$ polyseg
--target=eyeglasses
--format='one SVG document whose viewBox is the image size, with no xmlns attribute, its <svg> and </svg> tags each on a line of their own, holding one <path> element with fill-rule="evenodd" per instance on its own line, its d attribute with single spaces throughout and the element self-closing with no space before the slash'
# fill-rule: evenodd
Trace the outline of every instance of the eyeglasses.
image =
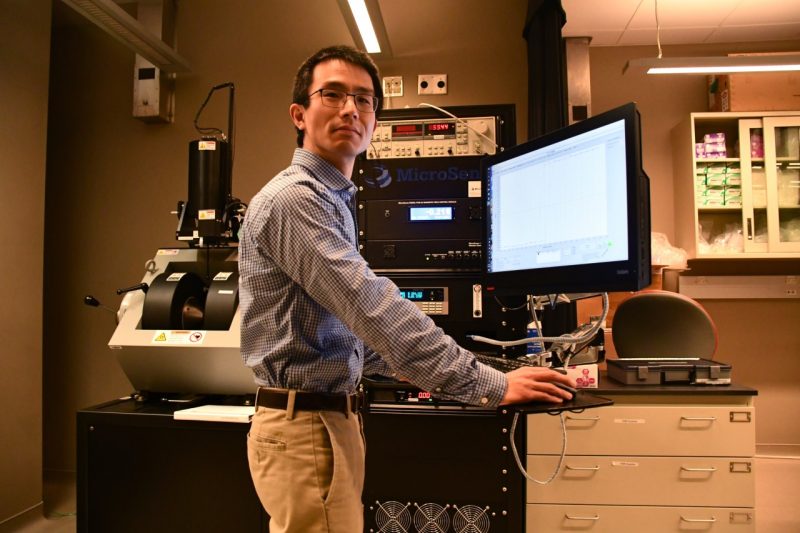
<svg viewBox="0 0 800 533">
<path fill-rule="evenodd" d="M 345 107 L 348 96 L 352 96 L 357 110 L 366 113 L 372 113 L 376 112 L 379 106 L 379 97 L 369 94 L 356 94 L 334 89 L 322 88 L 309 94 L 309 98 L 315 94 L 319 93 L 322 104 L 328 107 L 341 109 Z"/>
</svg>

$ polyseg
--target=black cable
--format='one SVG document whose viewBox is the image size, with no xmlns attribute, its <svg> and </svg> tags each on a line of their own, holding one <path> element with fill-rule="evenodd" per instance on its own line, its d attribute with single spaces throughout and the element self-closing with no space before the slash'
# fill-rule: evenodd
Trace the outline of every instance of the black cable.
<svg viewBox="0 0 800 533">
<path fill-rule="evenodd" d="M 194 126 L 197 131 L 202 134 L 217 134 L 221 135 L 223 134 L 222 130 L 214 127 L 212 128 L 202 127 L 198 125 L 198 121 L 200 116 L 202 112 L 205 108 L 212 96 L 219 86 L 214 86 L 209 92 L 197 112 L 194 119 Z"/>
<path fill-rule="evenodd" d="M 210 100 L 214 92 L 225 88 L 229 89 L 228 129 L 227 133 L 230 149 L 230 174 L 232 174 L 234 159 L 235 113 L 235 103 L 234 98 L 235 86 L 231 81 L 226 83 L 219 84 L 212 87 L 197 112 L 194 119 L 194 126 L 198 133 L 208 135 L 224 135 L 223 131 L 215 127 L 201 127 L 198 122 L 200 116 Z"/>
<path fill-rule="evenodd" d="M 199 118 L 216 90 L 229 89 L 228 114 L 228 129 L 227 133 L 229 150 L 229 167 L 227 171 L 228 175 L 227 177 L 229 186 L 232 180 L 233 171 L 235 156 L 235 145 L 234 141 L 235 133 L 235 87 L 233 82 L 226 82 L 212 87 L 197 112 L 194 119 L 194 128 L 202 135 L 220 135 L 224 138 L 224 132 L 218 128 L 214 127 L 202 127 L 198 124 Z M 225 200 L 228 202 L 238 202 L 238 199 L 230 197 Z M 222 213 L 224 218 L 226 213 Z"/>
<path fill-rule="evenodd" d="M 493 293 L 493 297 L 496 302 L 500 307 L 510 311 L 515 311 L 520 310 L 525 308 L 529 305 L 527 301 L 523 304 L 516 307 L 509 307 L 502 303 L 495 293 L 494 295 Z"/>
</svg>

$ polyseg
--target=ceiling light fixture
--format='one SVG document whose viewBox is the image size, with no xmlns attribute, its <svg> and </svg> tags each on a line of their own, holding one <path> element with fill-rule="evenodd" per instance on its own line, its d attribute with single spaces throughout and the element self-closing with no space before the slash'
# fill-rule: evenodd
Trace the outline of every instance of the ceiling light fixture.
<svg viewBox="0 0 800 533">
<path fill-rule="evenodd" d="M 710 57 L 688 57 L 637 59 L 628 61 L 623 70 L 624 74 L 629 68 L 642 69 L 647 68 L 647 74 L 723 74 L 753 72 L 777 72 L 796 71 L 800 70 L 800 54 L 777 54 L 773 55 L 745 55 Z"/>
<path fill-rule="evenodd" d="M 632 68 L 637 70 L 647 69 L 646 74 L 724 74 L 752 72 L 777 72 L 796 71 L 800 70 L 800 54 L 788 53 L 720 56 L 712 57 L 684 57 L 662 58 L 662 52 L 660 34 L 660 24 L 658 12 L 658 0 L 655 1 L 656 37 L 658 49 L 658 58 L 650 58 L 630 60 L 626 63 L 623 69 L 623 74 Z"/>
<path fill-rule="evenodd" d="M 165 72 L 174 73 L 191 71 L 187 61 L 161 39 L 147 29 L 137 20 L 120 7 L 112 0 L 61 0 L 66 4 L 136 53 L 140 55 Z"/>
<path fill-rule="evenodd" d="M 349 30 L 357 47 L 363 49 L 369 54 L 378 55 L 383 58 L 390 57 L 391 52 L 383 20 L 377 0 L 338 0 L 339 6 Z"/>
<path fill-rule="evenodd" d="M 364 0 L 348 0 L 349 6 L 353 14 L 354 18 L 367 52 L 372 54 L 382 52 L 366 6 Z"/>
</svg>

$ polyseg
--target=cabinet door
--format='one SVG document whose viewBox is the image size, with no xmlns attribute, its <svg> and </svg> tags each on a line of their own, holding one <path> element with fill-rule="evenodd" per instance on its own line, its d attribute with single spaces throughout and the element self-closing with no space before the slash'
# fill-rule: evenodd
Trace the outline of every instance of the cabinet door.
<svg viewBox="0 0 800 533">
<path fill-rule="evenodd" d="M 769 250 L 775 252 L 800 252 L 800 117 L 766 117 L 764 121 L 765 165 L 768 204 L 767 221 L 769 230 Z"/>
<path fill-rule="evenodd" d="M 693 123 L 692 132 L 695 148 L 693 186 L 696 223 L 696 237 L 697 255 L 710 257 L 729 256 L 736 256 L 748 251 L 743 241 L 743 218 L 742 201 L 739 120 L 714 115 L 709 117 L 696 117 Z M 718 151 L 704 152 L 712 146 Z"/>
<path fill-rule="evenodd" d="M 741 119 L 739 123 L 739 127 L 741 175 L 741 197 L 743 222 L 744 252 L 769 252 L 769 232 L 767 220 L 767 188 L 764 157 L 765 149 L 762 119 Z"/>
</svg>

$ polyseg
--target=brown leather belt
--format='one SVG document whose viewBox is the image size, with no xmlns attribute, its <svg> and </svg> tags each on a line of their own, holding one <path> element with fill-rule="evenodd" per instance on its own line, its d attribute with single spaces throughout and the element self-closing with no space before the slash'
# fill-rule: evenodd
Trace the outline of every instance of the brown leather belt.
<svg viewBox="0 0 800 533">
<path fill-rule="evenodd" d="M 356 413 L 360 411 L 363 406 L 363 394 L 355 393 L 350 395 L 342 394 L 330 394 L 299 391 L 295 391 L 294 410 L 311 411 L 332 411 L 346 413 L 351 412 Z M 276 389 L 260 387 L 256 395 L 256 406 L 287 410 L 290 392 L 285 389 Z"/>
</svg>

